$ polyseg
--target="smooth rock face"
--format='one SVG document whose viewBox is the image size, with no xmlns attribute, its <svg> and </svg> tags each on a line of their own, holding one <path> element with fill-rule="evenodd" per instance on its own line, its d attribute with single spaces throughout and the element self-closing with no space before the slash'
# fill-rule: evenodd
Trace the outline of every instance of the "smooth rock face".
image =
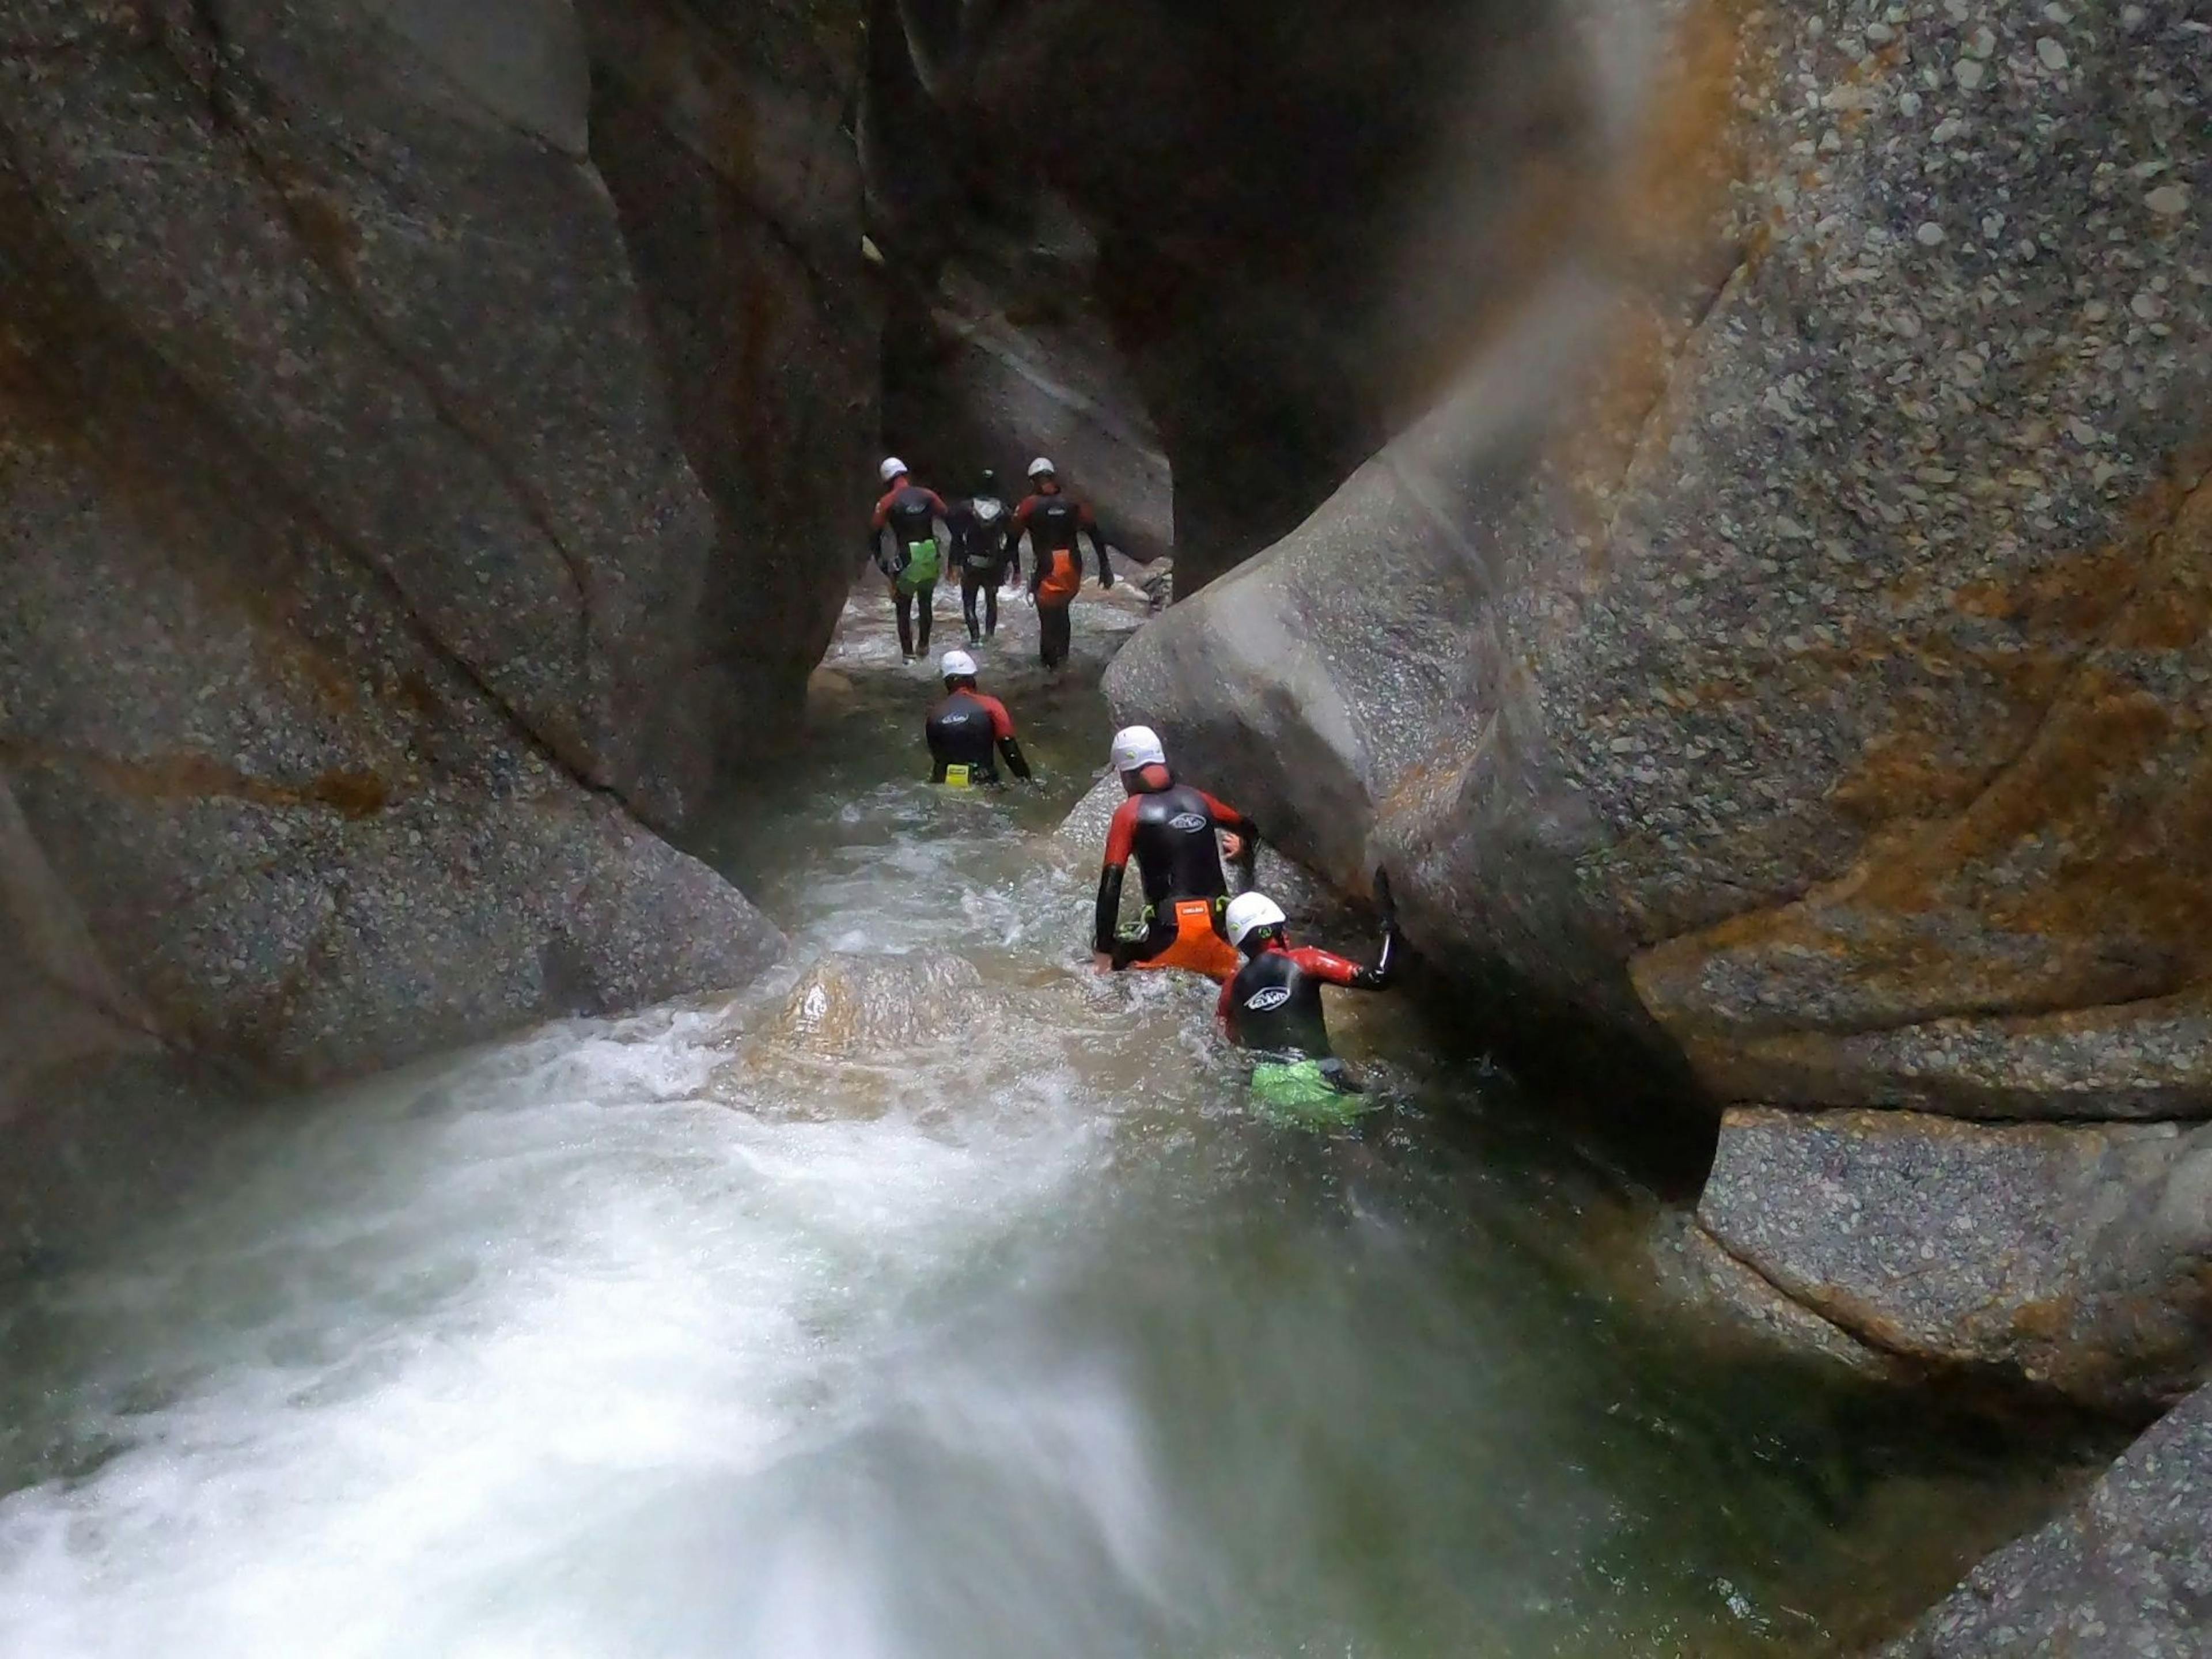
<svg viewBox="0 0 2212 1659">
<path fill-rule="evenodd" d="M 1482 965 L 1656 1054 L 1686 1055 L 1717 1099 L 2144 1125 L 2142 1131 L 1954 1132 L 1938 1122 L 1746 1117 L 1716 1179 L 1733 1250 L 1851 1334 L 1923 1358 L 1989 1365 L 2087 1397 L 2166 1397 L 2201 1373 L 2200 1233 L 2144 1218 L 2188 1184 L 2131 1163 L 2188 1143 L 2162 1122 L 2203 1116 L 2212 702 L 2212 40 L 2184 0 L 2115 8 L 1997 9 L 1929 4 L 1685 8 L 1590 210 L 1594 252 L 1557 270 L 1517 323 L 1295 532 L 1141 635 L 1108 676 L 1118 715 L 1158 725 L 1182 763 L 1274 826 L 1291 854 L 1346 887 L 1387 862 L 1412 940 L 1433 961 Z M 1856 1204 L 1927 1257 L 1909 1294 L 1885 1278 L 1913 1266 L 1822 1235 Z M 1948 1199 L 1985 1220 L 1986 1247 L 1938 1234 Z M 1792 1185 L 1832 1152 L 1834 1193 Z M 2046 1334 L 2032 1304 L 2053 1297 L 2067 1312 Z M 2088 1267 L 2125 1237 L 2118 1279 Z"/>
<path fill-rule="evenodd" d="M 1012 502 L 1026 493 L 1026 466 L 1040 454 L 1054 460 L 1065 487 L 1092 507 L 1111 546 L 1147 562 L 1166 556 L 1174 547 L 1173 483 L 1158 434 L 1103 323 L 1075 289 L 1064 298 L 1048 289 L 1032 299 L 1024 290 L 1036 278 L 990 275 L 948 265 L 933 290 L 911 305 L 887 351 L 886 447 L 922 467 L 949 500 L 974 490 L 981 468 L 995 469 L 1001 493 Z"/>
<path fill-rule="evenodd" d="M 874 302 L 860 275 L 858 161 L 838 122 L 858 70 L 858 16 L 621 8 L 622 29 L 556 0 L 441 8 L 404 0 L 247 0 L 79 8 L 0 0 L 0 754 L 21 817 L 0 879 L 9 908 L 64 917 L 9 966 L 9 1025 L 65 1030 L 38 1010 L 61 997 L 79 1029 L 163 1042 L 284 1080 L 332 1077 L 553 1012 L 611 1010 L 751 977 L 779 942 L 744 898 L 642 827 L 675 824 L 706 786 L 718 744 L 798 698 L 851 569 L 828 532 L 864 494 L 876 368 Z M 615 196 L 587 158 L 603 135 L 621 179 Z"/>
<path fill-rule="evenodd" d="M 2212 1389 L 2194 1395 L 2142 1437 L 2070 1511 L 1982 1563 L 1909 1637 L 1885 1650 L 1884 1659 L 2042 1659 L 2042 1656 L 2125 1656 L 2127 1659 L 2200 1659 L 2212 1650 Z"/>
<path fill-rule="evenodd" d="M 921 261 L 1002 216 L 997 204 L 1048 187 L 1073 204 L 1098 244 L 1094 295 L 1127 361 L 1174 472 L 1177 591 L 1187 595 L 1294 527 L 1437 386 L 1560 243 L 1578 198 L 1592 74 L 1565 7 L 1517 0 L 1422 0 L 1384 8 L 1323 0 L 1193 6 L 1178 0 L 1014 0 L 1011 4 L 920 7 L 877 0 L 871 33 L 870 165 L 894 263 Z"/>
<path fill-rule="evenodd" d="M 1799 1114 L 1741 1108 L 1727 1115 L 1698 1222 L 1728 1253 L 1793 1298 L 1872 1346 L 1910 1360 L 2044 1387 L 2099 1406 L 2131 1406 L 2179 1398 L 2212 1370 L 2212 1128 L 2180 1133 L 2170 1126 L 1982 1126 L 1900 1112 Z"/>
</svg>

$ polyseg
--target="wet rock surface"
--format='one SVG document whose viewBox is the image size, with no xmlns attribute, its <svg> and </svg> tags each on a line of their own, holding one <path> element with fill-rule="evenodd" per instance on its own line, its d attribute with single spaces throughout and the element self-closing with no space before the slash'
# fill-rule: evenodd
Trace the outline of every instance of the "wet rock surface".
<svg viewBox="0 0 2212 1659">
<path fill-rule="evenodd" d="M 1072 206 L 1097 245 L 1087 294 L 1109 325 L 1174 471 L 1178 591 L 1190 593 L 1299 524 L 1450 372 L 1518 286 L 1534 278 L 1574 213 L 1590 88 L 1563 8 L 1469 0 L 1426 0 L 1381 12 L 1332 0 L 1196 9 L 1167 1 L 919 8 L 878 0 L 872 21 L 868 158 L 891 258 L 932 267 L 941 250 L 990 236 L 1047 188 Z M 1620 21 L 1631 52 L 1643 33 L 1631 7 Z"/>
<path fill-rule="evenodd" d="M 330 3 L 58 8 L 19 0 L 0 7 L 0 279 L 9 295 L 0 368 L 0 745 L 25 836 L 108 983 L 164 1042 L 288 1080 L 353 1072 L 552 1012 L 608 1010 L 750 978 L 778 941 L 743 897 L 658 838 L 702 796 L 720 736 L 746 714 L 796 702 L 850 570 L 826 532 L 841 460 L 862 466 L 876 374 L 872 313 L 858 267 L 858 162 L 838 123 L 858 70 L 858 24 L 623 9 L 619 18 L 528 0 L 468 9 Z M 44 933 L 21 972 L 100 1018 Z"/>
<path fill-rule="evenodd" d="M 1866 1344 L 1922 1365 L 2054 1390 L 2093 1405 L 2120 1408 L 2165 1403 L 2189 1391 L 2212 1362 L 2212 1131 L 2158 1126 L 1984 1126 L 1902 1112 L 1796 1114 L 1742 1108 L 1729 1113 L 1697 1218 L 1708 1236 L 1768 1283 Z"/>
<path fill-rule="evenodd" d="M 2143 1659 L 2195 1659 L 2212 1650 L 2212 1391 L 2199 1391 L 2142 1437 L 2079 1503 L 2052 1522 L 1983 1562 L 1910 1636 L 1885 1650 L 1883 1659 L 2022 1659 L 2045 1655 L 2140 1656 Z"/>
<path fill-rule="evenodd" d="M 1293 534 L 1147 631 L 1109 675 L 1118 714 L 1157 724 L 1187 764 L 1285 832 L 1288 851 L 1343 886 L 1387 861 L 1413 940 L 1434 958 L 1494 964 L 1513 984 L 1650 1054 L 1686 1055 L 1711 1097 L 1808 1108 L 1725 1142 L 1713 1202 L 1771 1255 L 1790 1294 L 1863 1337 L 1920 1297 L 1911 1352 L 2043 1374 L 2056 1388 L 2170 1396 L 2205 1363 L 2182 1300 L 2106 1321 L 2094 1273 L 2066 1291 L 2087 1310 L 2039 1347 L 2009 1322 L 2049 1273 L 2077 1271 L 2160 1185 L 2060 1173 L 2186 1142 L 2170 1121 L 2201 1118 L 2207 651 L 2206 398 L 2212 351 L 2205 105 L 2212 42 L 2185 5 L 1992 10 L 1960 4 L 1686 9 L 1624 151 L 1621 178 L 1661 169 L 1667 190 L 1618 194 L 1611 245 L 1557 276 L 1516 326 Z M 2049 1152 L 1920 1119 L 1838 1132 L 1824 1109 L 1875 1107 L 1991 1119 L 2132 1120 L 2142 1131 L 2051 1130 Z M 2154 1229 L 2131 1237 L 2124 1274 L 2190 1271 L 2194 1244 L 2154 1265 Z M 1948 1202 L 1985 1215 L 1990 1243 L 1946 1244 Z M 1924 1261 L 1852 1259 L 1885 1226 Z M 1840 1145 L 1838 1202 L 1801 1183 Z M 1857 1238 L 1824 1240 L 1855 1200 L 1870 1218 Z"/>
</svg>

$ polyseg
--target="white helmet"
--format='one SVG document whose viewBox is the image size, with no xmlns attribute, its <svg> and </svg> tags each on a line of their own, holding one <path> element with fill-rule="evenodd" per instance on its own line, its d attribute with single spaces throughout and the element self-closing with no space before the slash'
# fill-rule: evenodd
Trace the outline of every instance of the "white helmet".
<svg viewBox="0 0 2212 1659">
<path fill-rule="evenodd" d="M 1031 462 L 1027 470 L 1027 476 L 1032 479 L 1055 475 L 1056 468 L 1049 459 L 1040 456 Z"/>
<path fill-rule="evenodd" d="M 940 664 L 941 677 L 948 680 L 958 678 L 975 678 L 979 672 L 975 659 L 967 652 L 956 649 L 944 653 Z"/>
<path fill-rule="evenodd" d="M 1149 726 L 1132 726 L 1117 732 L 1111 744 L 1111 764 L 1116 774 L 1125 774 L 1152 766 L 1166 764 L 1165 750 L 1157 733 Z"/>
<path fill-rule="evenodd" d="M 1288 921 L 1284 912 L 1275 902 L 1263 894 L 1248 892 L 1233 900 L 1227 908 L 1224 921 L 1227 934 L 1231 945 L 1241 948 L 1249 935 L 1260 929 L 1283 926 Z"/>
<path fill-rule="evenodd" d="M 903 461 L 894 456 L 884 459 L 879 465 L 879 476 L 883 482 L 888 484 L 897 477 L 907 473 L 908 470 Z"/>
</svg>

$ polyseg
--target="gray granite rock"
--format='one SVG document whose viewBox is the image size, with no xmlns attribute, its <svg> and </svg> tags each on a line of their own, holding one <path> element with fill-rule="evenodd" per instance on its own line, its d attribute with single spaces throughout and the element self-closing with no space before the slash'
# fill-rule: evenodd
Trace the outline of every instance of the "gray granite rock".
<svg viewBox="0 0 2212 1659">
<path fill-rule="evenodd" d="M 1885 1650 L 1884 1659 L 2200 1659 L 2212 1653 L 2212 1389 L 2194 1394 L 2137 1441 L 2077 1504 L 2050 1524 L 1986 1559 L 1906 1638 Z"/>
<path fill-rule="evenodd" d="M 1589 82 L 1568 7 L 1516 0 L 1426 0 L 1382 9 L 1336 0 L 1286 0 L 1256 26 L 1243 13 L 1165 0 L 1089 0 L 928 8 L 877 5 L 866 125 L 871 179 L 892 264 L 934 269 L 938 252 L 989 235 L 1047 191 L 1071 204 L 1099 246 L 1096 282 L 1079 291 L 1108 319 L 1174 471 L 1177 589 L 1186 595 L 1287 532 L 1447 379 L 1459 356 L 1558 246 L 1579 201 Z M 1081 64 L 1079 92 L 1068 88 L 1068 64 Z"/>
<path fill-rule="evenodd" d="M 2212 657 L 2202 410 L 2212 389 L 2212 246 L 2203 214 L 2212 43 L 2179 0 L 2134 16 L 2092 8 L 1992 18 L 1993 57 L 1965 58 L 1960 8 L 1788 5 L 1749 14 L 1716 52 L 1694 31 L 1668 54 L 1625 153 L 1668 181 L 1619 207 L 1609 253 L 1562 270 L 1430 415 L 1403 431 L 1295 533 L 1139 637 L 1108 678 L 1118 713 L 1153 721 L 1227 793 L 1284 827 L 1288 850 L 1338 882 L 1389 860 L 1415 942 L 1437 960 L 1490 959 L 1550 1001 L 1656 1046 L 1685 1048 L 1718 1094 L 1759 1096 L 1728 1066 L 1773 1038 L 1820 1032 L 1833 1065 L 1794 1097 L 1838 1103 L 1875 1097 L 1986 1112 L 2193 1111 L 2172 1028 L 2124 1018 L 2027 1029 L 2002 1024 L 2181 995 L 2212 978 L 2209 844 L 2198 831 Z M 1985 66 L 1976 89 L 1952 73 L 1961 60 Z"/>
<path fill-rule="evenodd" d="M 2184 1133 L 2169 1126 L 1981 1126 L 1903 1112 L 1792 1113 L 1740 1109 L 1729 1113 L 1698 1214 L 1699 1224 L 1730 1255 L 1792 1298 L 1866 1344 L 1913 1362 L 2010 1381 L 2107 1407 L 2172 1401 L 2212 1374 L 2212 1128 Z"/>
<path fill-rule="evenodd" d="M 253 490 L 252 459 L 217 427 L 192 428 L 192 400 L 151 354 L 104 338 L 94 358 L 46 360 L 82 373 L 64 409 L 99 434 L 56 421 L 57 409 L 0 392 L 0 744 L 22 822 L 88 954 L 49 945 L 48 962 L 94 961 L 118 991 L 107 999 L 89 967 L 46 975 L 85 1003 L 120 1010 L 172 1048 L 295 1083 L 358 1072 L 556 1012 L 601 1012 L 750 979 L 778 951 L 777 934 L 733 889 L 641 827 L 612 796 L 586 788 L 462 666 L 447 657 L 382 580 Z"/>
<path fill-rule="evenodd" d="M 642 827 L 674 825 L 702 793 L 726 736 L 798 698 L 848 585 L 849 514 L 869 491 L 878 306 L 860 267 L 858 159 L 842 122 L 860 68 L 859 8 L 608 7 L 510 0 L 456 9 L 402 0 L 213 0 L 199 6 L 0 0 L 0 751 L 15 811 L 0 893 L 53 917 L 4 968 L 12 1022 L 46 1034 L 15 1073 L 149 1042 L 288 1080 L 347 1073 L 554 1012 L 605 1011 L 750 978 L 779 942 L 741 896 Z"/>
</svg>

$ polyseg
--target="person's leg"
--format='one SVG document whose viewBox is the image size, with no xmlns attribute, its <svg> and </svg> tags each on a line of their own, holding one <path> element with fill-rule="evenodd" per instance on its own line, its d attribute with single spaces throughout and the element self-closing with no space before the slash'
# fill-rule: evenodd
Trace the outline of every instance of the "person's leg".
<svg viewBox="0 0 2212 1659">
<path fill-rule="evenodd" d="M 1066 662 L 1069 655 L 1072 635 L 1071 607 L 1063 605 L 1039 608 L 1041 652 L 1043 662 L 1049 668 L 1058 668 Z"/>
<path fill-rule="evenodd" d="M 998 623 L 999 592 L 1002 572 L 994 569 L 982 574 L 985 606 L 985 637 L 994 637 Z M 974 624 L 971 617 L 971 632 Z"/>
<path fill-rule="evenodd" d="M 918 654 L 927 655 L 930 648 L 933 617 L 935 582 L 924 582 L 917 591 L 918 613 L 916 625 Z"/>
<path fill-rule="evenodd" d="M 903 659 L 910 659 L 915 655 L 912 634 L 912 594 L 894 578 L 891 585 L 899 641 Z"/>
<path fill-rule="evenodd" d="M 980 642 L 981 635 L 977 610 L 977 600 L 981 574 L 963 562 L 960 573 L 960 586 L 963 618 L 971 645 Z"/>
</svg>

